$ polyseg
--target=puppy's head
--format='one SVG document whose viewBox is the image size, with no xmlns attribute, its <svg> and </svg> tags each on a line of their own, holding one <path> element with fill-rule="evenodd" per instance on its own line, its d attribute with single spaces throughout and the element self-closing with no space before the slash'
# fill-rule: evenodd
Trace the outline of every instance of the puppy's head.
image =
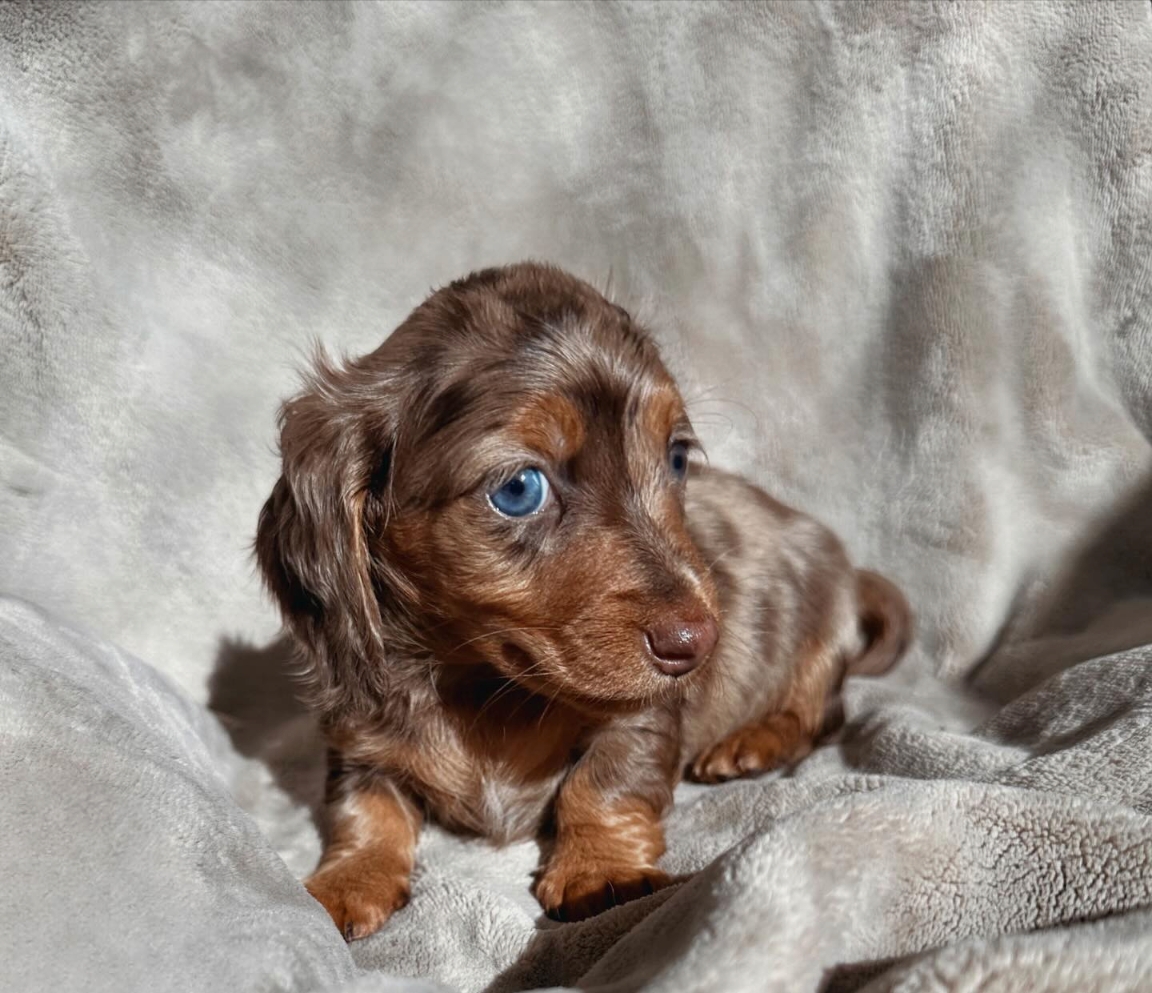
<svg viewBox="0 0 1152 993">
<path fill-rule="evenodd" d="M 283 473 L 261 515 L 256 550 L 268 584 L 310 657 L 313 699 L 324 710 L 367 706 L 390 690 L 390 667 L 398 658 L 434 660 L 436 666 L 487 665 L 541 694 L 591 709 L 631 707 L 673 691 L 679 678 L 705 661 L 717 640 L 717 593 L 684 524 L 683 495 L 694 438 L 679 394 L 646 333 L 589 285 L 552 267 L 524 264 L 474 274 L 433 294 L 376 351 L 337 370 L 321 362 L 305 391 L 281 411 Z"/>
</svg>

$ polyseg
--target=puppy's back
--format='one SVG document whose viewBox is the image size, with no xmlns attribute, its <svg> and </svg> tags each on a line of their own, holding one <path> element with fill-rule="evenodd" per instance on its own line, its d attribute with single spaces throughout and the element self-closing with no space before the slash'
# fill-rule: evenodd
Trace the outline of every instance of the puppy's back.
<svg viewBox="0 0 1152 993">
<path fill-rule="evenodd" d="M 906 631 L 899 619 L 910 614 L 901 594 L 890 582 L 854 569 L 838 536 L 820 522 L 777 501 L 744 478 L 709 468 L 696 469 L 687 490 L 688 527 L 709 565 L 721 598 L 721 639 L 710 668 L 689 693 L 683 728 L 685 759 L 739 727 L 781 707 L 800 681 L 822 696 L 836 691 L 845 671 L 875 671 L 894 663 L 906 645 Z M 903 605 L 905 612 L 887 610 L 890 605 Z M 869 662 L 863 669 L 854 664 L 864 658 Z M 806 666 L 820 670 L 806 673 L 797 670 Z M 874 639 L 883 634 L 882 646 Z"/>
</svg>

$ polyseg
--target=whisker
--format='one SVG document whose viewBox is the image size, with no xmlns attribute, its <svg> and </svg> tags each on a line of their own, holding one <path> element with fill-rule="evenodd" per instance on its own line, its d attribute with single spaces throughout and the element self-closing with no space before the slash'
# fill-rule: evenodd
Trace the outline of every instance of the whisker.
<svg viewBox="0 0 1152 993">
<path fill-rule="evenodd" d="M 478 721 L 485 711 L 499 699 L 514 689 L 520 689 L 531 695 L 531 691 L 522 685 L 519 680 L 508 677 L 503 677 L 506 684 L 502 687 L 485 702 L 478 713 L 476 720 Z M 540 658 L 526 669 L 516 675 L 520 678 L 533 675 L 541 671 L 554 671 L 548 669 L 549 658 Z"/>
<path fill-rule="evenodd" d="M 544 671 L 551 675 L 555 675 L 561 667 L 549 667 L 549 663 L 558 660 L 559 656 L 550 647 L 546 649 L 547 654 L 519 675 L 522 677 Z M 517 686 L 525 691 L 525 697 L 513 710 L 509 715 L 509 719 L 513 716 L 532 698 L 538 695 L 520 684 L 515 680 L 510 680 L 510 684 Z M 557 699 L 561 691 L 559 687 L 549 698 L 537 724 L 537 728 L 542 723 L 543 717 L 551 706 Z M 481 710 L 482 713 L 493 701 L 488 701 Z M 508 686 L 501 692 L 505 692 L 512 687 Z"/>
<path fill-rule="evenodd" d="M 541 729 L 544 719 L 554 703 L 558 701 L 561 691 L 558 687 L 555 692 L 551 694 L 537 722 L 536 728 Z"/>
<path fill-rule="evenodd" d="M 560 630 L 555 626 L 548 627 L 532 626 L 522 626 L 518 627 L 511 627 L 484 632 L 457 645 L 447 653 L 452 654 L 483 638 L 496 637 L 503 634 L 523 632 L 546 632 Z"/>
<path fill-rule="evenodd" d="M 707 563 L 706 568 L 709 570 L 721 560 L 739 549 L 739 545 L 733 545 L 715 557 L 711 562 Z"/>
<path fill-rule="evenodd" d="M 751 417 L 756 428 L 760 428 L 760 416 L 756 411 L 743 402 L 724 397 L 716 397 L 700 396 L 690 400 L 685 400 L 685 407 L 689 408 L 702 403 L 725 404 L 742 409 Z M 717 416 L 725 416 L 717 412 L 712 412 Z"/>
<path fill-rule="evenodd" d="M 699 402 L 700 400 L 707 399 L 708 395 L 728 384 L 724 381 L 703 387 L 699 387 L 692 393 L 685 396 L 685 403 Z"/>
</svg>

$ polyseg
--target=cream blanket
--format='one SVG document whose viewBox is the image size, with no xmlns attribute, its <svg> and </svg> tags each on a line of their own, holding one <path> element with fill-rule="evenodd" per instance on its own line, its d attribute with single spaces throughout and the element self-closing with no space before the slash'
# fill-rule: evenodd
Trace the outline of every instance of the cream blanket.
<svg viewBox="0 0 1152 993">
<path fill-rule="evenodd" d="M 0 678 L 0 988 L 30 990 L 514 990 L 551 986 L 620 991 L 1150 990 L 1152 982 L 1152 648 L 1152 488 L 1152 6 L 1148 2 L 1020 3 L 10 3 L 0 6 L 0 588 Z M 850 734 L 787 776 L 679 792 L 665 866 L 690 881 L 578 925 L 543 921 L 529 891 L 534 845 L 496 851 L 429 830 L 411 904 L 379 935 L 348 949 L 296 880 L 316 858 L 317 742 L 285 684 L 275 615 L 261 594 L 248 552 L 258 510 L 276 474 L 274 412 L 312 338 L 353 354 L 373 347 L 430 288 L 474 268 L 531 256 L 555 261 L 613 290 L 657 328 L 714 463 L 742 471 L 837 528 L 858 561 L 888 573 L 907 590 L 921 621 L 918 649 L 893 677 L 849 686 Z"/>
</svg>

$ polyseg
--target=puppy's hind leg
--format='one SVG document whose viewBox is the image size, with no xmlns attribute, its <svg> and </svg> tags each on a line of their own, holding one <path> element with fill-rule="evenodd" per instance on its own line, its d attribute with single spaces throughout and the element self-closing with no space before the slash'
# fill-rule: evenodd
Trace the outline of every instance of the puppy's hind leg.
<svg viewBox="0 0 1152 993">
<path fill-rule="evenodd" d="M 756 775 L 795 763 L 809 754 L 825 728 L 827 703 L 834 694 L 842 674 L 844 664 L 840 651 L 818 642 L 801 652 L 794 666 L 792 678 L 780 707 L 769 712 L 730 733 L 696 757 L 690 767 L 690 778 L 701 783 L 716 783 L 740 777 Z"/>
</svg>

